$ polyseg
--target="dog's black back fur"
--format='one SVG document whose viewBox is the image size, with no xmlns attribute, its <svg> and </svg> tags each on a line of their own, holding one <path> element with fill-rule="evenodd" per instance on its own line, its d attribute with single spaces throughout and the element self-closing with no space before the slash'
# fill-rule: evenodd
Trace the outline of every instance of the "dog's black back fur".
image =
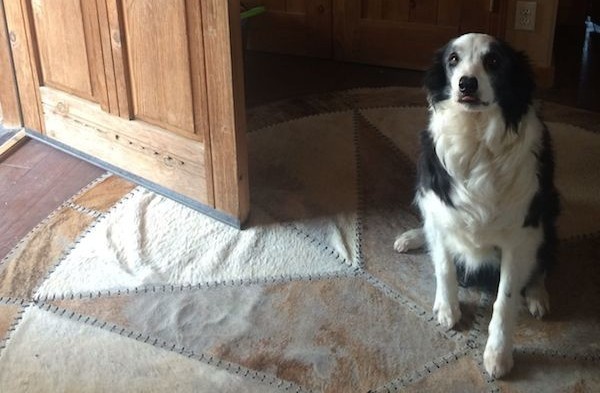
<svg viewBox="0 0 600 393">
<path fill-rule="evenodd" d="M 428 131 L 422 131 L 420 135 L 421 149 L 420 158 L 418 162 L 418 180 L 417 191 L 432 189 L 440 199 L 449 206 L 454 206 L 451 199 L 450 195 L 452 179 L 441 163 L 435 151 L 434 141 Z"/>
</svg>

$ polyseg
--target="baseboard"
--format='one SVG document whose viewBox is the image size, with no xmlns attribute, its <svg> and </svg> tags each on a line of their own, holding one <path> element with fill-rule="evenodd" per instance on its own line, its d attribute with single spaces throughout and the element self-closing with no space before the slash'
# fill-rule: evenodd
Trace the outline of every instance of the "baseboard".
<svg viewBox="0 0 600 393">
<path fill-rule="evenodd" d="M 37 140 L 50 146 L 108 171 L 112 173 L 144 187 L 158 194 L 178 202 L 216 220 L 238 229 L 243 229 L 243 225 L 238 219 L 225 214 L 209 206 L 202 204 L 183 195 L 174 192 L 163 187 L 120 168 L 75 149 L 33 130 L 26 129 L 26 134 L 33 139 Z"/>
<path fill-rule="evenodd" d="M 9 130 L 5 130 L 0 123 L 0 159 L 1 159 L 27 139 L 25 131 L 23 129 Z"/>
</svg>

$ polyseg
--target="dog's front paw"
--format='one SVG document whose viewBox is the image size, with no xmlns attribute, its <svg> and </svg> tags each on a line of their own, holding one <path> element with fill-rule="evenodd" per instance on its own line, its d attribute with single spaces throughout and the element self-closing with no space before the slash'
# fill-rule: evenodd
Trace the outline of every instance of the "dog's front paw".
<svg viewBox="0 0 600 393">
<path fill-rule="evenodd" d="M 438 323 L 445 329 L 451 329 L 460 321 L 461 317 L 461 313 L 460 309 L 459 304 L 452 305 L 447 302 L 437 301 L 437 299 L 434 305 L 433 311 L 437 318 Z"/>
<path fill-rule="evenodd" d="M 489 345 L 487 345 L 483 355 L 484 365 L 486 371 L 491 377 L 496 378 L 500 378 L 504 376 L 512 369 L 513 365 L 513 358 L 511 350 L 493 348 Z"/>
<path fill-rule="evenodd" d="M 398 252 L 403 253 L 415 249 L 419 248 L 423 246 L 425 242 L 424 236 L 422 228 L 419 228 L 406 231 L 397 237 L 394 243 L 394 249 Z"/>
<path fill-rule="evenodd" d="M 541 290 L 529 291 L 526 294 L 525 299 L 527 307 L 532 316 L 536 318 L 540 319 L 549 313 L 550 309 L 548 292 L 544 289 Z"/>
</svg>

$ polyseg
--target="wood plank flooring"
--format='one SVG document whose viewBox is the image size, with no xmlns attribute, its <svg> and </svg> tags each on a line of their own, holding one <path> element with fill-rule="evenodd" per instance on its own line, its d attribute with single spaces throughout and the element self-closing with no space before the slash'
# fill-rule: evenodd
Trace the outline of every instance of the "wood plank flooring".
<svg viewBox="0 0 600 393">
<path fill-rule="evenodd" d="M 0 259 L 8 253 L 31 229 L 76 192 L 103 173 L 104 171 L 92 165 L 54 149 L 37 141 L 29 140 L 13 151 L 9 152 L 0 164 Z"/>
</svg>

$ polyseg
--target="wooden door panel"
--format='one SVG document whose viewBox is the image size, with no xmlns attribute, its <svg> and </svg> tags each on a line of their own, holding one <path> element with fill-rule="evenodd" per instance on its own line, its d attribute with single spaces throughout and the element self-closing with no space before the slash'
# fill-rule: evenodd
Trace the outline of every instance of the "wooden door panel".
<svg viewBox="0 0 600 393">
<path fill-rule="evenodd" d="M 285 3 L 285 10 L 289 13 L 301 13 L 305 12 L 306 3 L 305 0 L 286 0 Z"/>
<path fill-rule="evenodd" d="M 383 0 L 335 0 L 334 16 L 334 47 L 335 59 L 422 70 L 427 68 L 435 50 L 457 35 L 469 31 L 499 33 L 491 28 L 489 2 L 476 0 Z"/>
<path fill-rule="evenodd" d="M 268 12 L 249 21 L 248 44 L 249 48 L 254 50 L 330 58 L 332 54 L 332 0 L 253 0 L 244 2 L 250 6 L 264 5 Z"/>
<path fill-rule="evenodd" d="M 447 0 L 438 2 L 437 19 L 437 24 L 441 26 L 459 26 L 461 17 L 461 8 L 462 0 Z"/>
<path fill-rule="evenodd" d="M 208 204 L 212 201 L 212 191 L 206 171 L 206 153 L 204 144 L 174 134 L 162 128 L 140 121 L 129 121 L 102 111 L 100 107 L 88 101 L 49 87 L 41 87 L 41 92 L 47 136 L 81 152 L 117 167 L 126 169 L 133 174 L 174 191 L 187 197 Z"/>
<path fill-rule="evenodd" d="M 376 20 L 382 19 L 382 0 L 361 0 L 361 18 L 366 19 L 378 19 Z"/>
<path fill-rule="evenodd" d="M 409 21 L 411 22 L 418 23 L 437 24 L 437 12 L 438 0 L 408 0 L 410 12 L 409 15 Z"/>
<path fill-rule="evenodd" d="M 399 21 L 407 21 L 410 13 L 409 6 L 408 2 L 401 1 L 395 0 L 382 0 L 382 17 L 383 19 Z"/>
<path fill-rule="evenodd" d="M 198 1 L 172 0 L 113 0 L 93 2 L 77 0 L 61 0 L 51 5 L 45 0 L 31 0 L 42 66 L 41 100 L 46 128 L 46 136 L 116 167 L 125 168 L 131 173 L 213 207 L 214 201 L 210 156 L 210 146 L 205 143 L 209 134 L 202 36 L 199 30 L 202 24 L 200 5 Z M 94 78 L 105 81 L 105 89 L 113 89 L 113 93 L 105 92 L 106 100 L 113 96 L 113 110 L 119 117 L 111 115 L 96 105 L 92 87 Z M 97 29 L 96 36 L 86 38 L 84 21 L 91 18 L 83 13 L 82 4 L 101 6 L 101 12 L 94 6 Z M 108 66 L 101 69 L 91 67 L 87 54 L 92 44 L 101 51 L 107 51 L 109 56 L 99 55 L 97 60 L 104 62 L 109 59 Z M 70 56 L 67 62 L 61 49 L 69 39 L 70 44 L 63 49 Z M 55 27 L 64 25 L 72 26 L 64 31 Z M 101 34 L 110 34 L 103 42 Z M 88 32 L 95 25 L 88 22 Z"/>
<path fill-rule="evenodd" d="M 490 3 L 477 0 L 461 0 L 461 32 L 488 32 L 491 14 L 489 11 Z"/>
<path fill-rule="evenodd" d="M 184 0 L 125 0 L 123 3 L 124 37 L 127 47 L 130 86 L 133 108 L 133 117 L 178 133 L 194 135 L 196 131 L 201 135 L 201 130 L 195 130 L 194 120 L 192 84 L 189 47 L 190 43 L 186 26 L 186 5 Z"/>
<path fill-rule="evenodd" d="M 57 0 L 50 2 L 42 0 L 31 0 L 36 34 L 42 70 L 42 80 L 45 85 L 52 86 L 87 99 L 93 100 L 94 94 L 87 51 L 85 31 L 83 22 L 84 18 L 80 0 Z"/>
</svg>

